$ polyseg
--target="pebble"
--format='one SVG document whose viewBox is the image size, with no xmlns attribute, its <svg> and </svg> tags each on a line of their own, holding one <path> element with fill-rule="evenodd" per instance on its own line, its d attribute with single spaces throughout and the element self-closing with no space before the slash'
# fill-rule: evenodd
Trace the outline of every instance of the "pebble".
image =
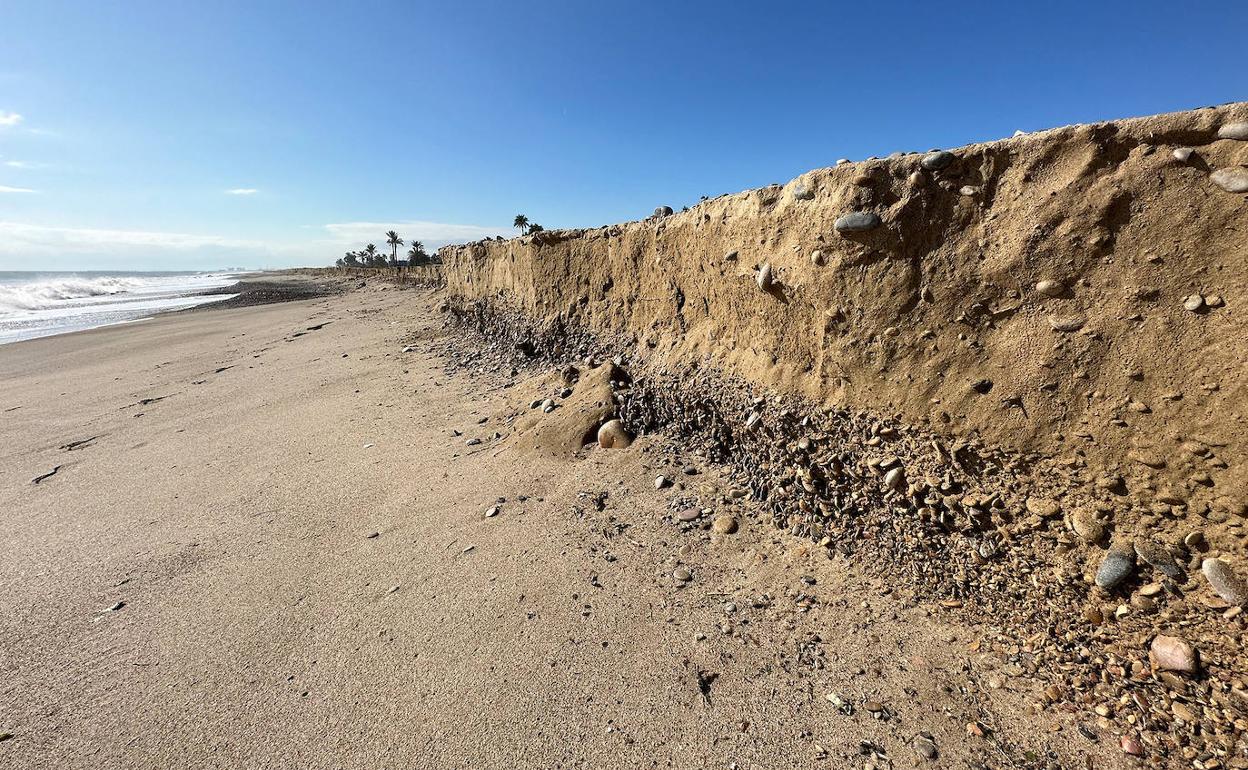
<svg viewBox="0 0 1248 770">
<path fill-rule="evenodd" d="M 1173 150 L 1172 157 L 1177 161 L 1181 163 L 1188 163 L 1194 153 L 1193 148 L 1187 147 L 1180 147 Z"/>
<path fill-rule="evenodd" d="M 1215 558 L 1208 558 L 1203 561 L 1201 570 L 1203 574 L 1219 597 L 1233 605 L 1248 605 L 1248 581 L 1238 574 L 1226 561 Z"/>
<path fill-rule="evenodd" d="M 820 267 L 826 266 L 827 258 L 823 251 L 819 249 L 816 249 L 811 252 L 810 259 L 813 266 Z"/>
<path fill-rule="evenodd" d="M 913 745 L 918 754 L 928 760 L 933 761 L 937 759 L 939 755 L 935 742 L 930 736 L 920 735 L 914 739 Z"/>
<path fill-rule="evenodd" d="M 1142 756 L 1144 752 L 1141 742 L 1135 736 L 1129 735 L 1123 735 L 1120 739 L 1120 746 L 1123 752 L 1129 755 L 1136 756 Z"/>
<path fill-rule="evenodd" d="M 719 534 L 731 534 L 736 532 L 738 528 L 738 522 L 735 517 L 728 515 L 722 515 L 716 517 L 713 521 L 712 527 L 714 531 Z"/>
<path fill-rule="evenodd" d="M 1220 139 L 1228 139 L 1244 141 L 1248 141 L 1248 121 L 1238 121 L 1221 126 L 1218 130 L 1217 137 Z"/>
<path fill-rule="evenodd" d="M 496 516 L 499 514 L 500 510 L 498 506 L 494 506 L 485 511 L 485 518 L 491 518 Z"/>
<path fill-rule="evenodd" d="M 687 568 L 681 567 L 673 571 L 672 576 L 676 581 L 683 583 L 690 582 L 692 579 L 692 573 Z"/>
<path fill-rule="evenodd" d="M 660 490 L 666 487 L 671 485 L 672 482 L 664 475 L 660 475 L 656 477 L 654 484 L 656 490 Z"/>
<path fill-rule="evenodd" d="M 1198 664 L 1196 651 L 1192 646 L 1180 638 L 1166 635 L 1157 635 L 1150 646 L 1149 655 L 1150 664 L 1155 670 L 1172 671 L 1188 674 L 1195 674 L 1198 670 Z"/>
<path fill-rule="evenodd" d="M 1177 719 L 1190 725 L 1196 724 L 1200 719 L 1192 707 L 1179 701 L 1174 701 L 1171 706 L 1171 711 Z"/>
<path fill-rule="evenodd" d="M 1186 297 L 1183 304 L 1185 310 L 1192 312 L 1196 312 L 1202 309 L 1205 305 L 1205 300 L 1203 296 L 1199 294 L 1193 294 Z"/>
<path fill-rule="evenodd" d="M 925 169 L 931 171 L 937 171 L 946 168 L 956 160 L 956 156 L 952 153 L 947 151 L 940 150 L 930 152 L 924 156 L 921 162 L 921 166 Z"/>
<path fill-rule="evenodd" d="M 1240 167 L 1218 169 L 1210 174 L 1210 179 L 1213 183 L 1227 192 L 1236 193 L 1243 193 L 1248 192 L 1248 168 Z"/>
<path fill-rule="evenodd" d="M 599 446 L 606 449 L 615 448 L 626 448 L 631 445 L 632 437 L 619 419 L 612 419 L 602 425 L 599 430 L 597 435 Z"/>
<path fill-rule="evenodd" d="M 723 259 L 726 261 L 737 261 L 739 254 L 738 250 L 731 250 L 724 255 Z"/>
<path fill-rule="evenodd" d="M 895 491 L 901 491 L 905 486 L 905 476 L 904 469 L 897 467 L 888 471 L 884 477 L 884 481 L 887 487 Z"/>
<path fill-rule="evenodd" d="M 882 223 L 880 217 L 874 213 L 858 211 L 846 214 L 836 219 L 834 223 L 834 229 L 838 232 L 862 232 L 874 229 Z"/>
<path fill-rule="evenodd" d="M 664 205 L 655 208 L 652 216 L 655 218 L 660 218 L 672 215 L 674 213 L 672 207 Z"/>
<path fill-rule="evenodd" d="M 483 442 L 478 438 L 471 438 L 465 441 L 465 446 L 474 446 L 479 445 Z"/>
<path fill-rule="evenodd" d="M 696 520 L 701 515 L 699 509 L 695 508 L 690 508 L 679 511 L 676 515 L 676 517 L 679 521 L 686 522 L 690 522 Z"/>
<path fill-rule="evenodd" d="M 769 263 L 764 263 L 759 270 L 756 276 L 756 280 L 757 284 L 761 290 L 766 291 L 770 289 L 774 282 L 773 270 Z"/>
<path fill-rule="evenodd" d="M 961 187 L 959 191 L 962 196 L 969 197 L 973 197 L 979 192 L 979 188 L 975 186 L 967 185 L 962 187 Z"/>
<path fill-rule="evenodd" d="M 803 182 L 798 184 L 793 191 L 793 195 L 795 199 L 804 200 L 809 200 L 815 197 L 814 191 L 810 186 Z"/>
<path fill-rule="evenodd" d="M 1134 549 L 1117 543 L 1107 552 L 1098 569 L 1095 578 L 1096 585 L 1107 591 L 1111 590 L 1133 574 L 1135 567 Z"/>
<path fill-rule="evenodd" d="M 1028 497 L 1025 504 L 1029 512 L 1042 518 L 1051 518 L 1060 514 L 1060 506 L 1054 501 L 1048 498 L 1036 497 Z"/>
<path fill-rule="evenodd" d="M 1166 576 L 1176 579 L 1183 578 L 1183 571 L 1175 561 L 1173 554 L 1164 546 L 1154 541 L 1145 539 L 1137 539 L 1134 545 L 1137 556 L 1143 561 Z"/>
<path fill-rule="evenodd" d="M 1036 291 L 1047 296 L 1054 297 L 1061 295 L 1065 291 L 1065 287 L 1063 283 L 1056 280 L 1046 279 L 1038 282 L 1035 287 Z"/>
<path fill-rule="evenodd" d="M 1071 515 L 1071 529 L 1086 542 L 1095 544 L 1101 542 L 1105 536 L 1105 528 L 1094 511 L 1086 508 L 1078 508 Z"/>
<path fill-rule="evenodd" d="M 1048 320 L 1052 329 L 1055 331 L 1069 333 L 1079 331 L 1087 322 L 1087 317 L 1082 315 L 1072 315 L 1068 316 L 1050 316 Z"/>
</svg>

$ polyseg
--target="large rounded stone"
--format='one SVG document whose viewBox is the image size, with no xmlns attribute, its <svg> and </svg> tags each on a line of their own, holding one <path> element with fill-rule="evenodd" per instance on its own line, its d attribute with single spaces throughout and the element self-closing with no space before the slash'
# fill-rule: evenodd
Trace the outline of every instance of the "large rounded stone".
<svg viewBox="0 0 1248 770">
<path fill-rule="evenodd" d="M 1049 279 L 1038 281 L 1035 287 L 1036 291 L 1047 296 L 1056 297 L 1064 293 L 1066 287 L 1061 282 Z"/>
<path fill-rule="evenodd" d="M 1151 644 L 1149 654 L 1150 663 L 1155 670 L 1172 671 L 1188 674 L 1196 674 L 1199 667 L 1196 650 L 1189 644 L 1183 640 L 1176 637 L 1164 635 L 1157 635 Z"/>
<path fill-rule="evenodd" d="M 1248 192 L 1248 168 L 1240 167 L 1218 169 L 1210 174 L 1210 180 L 1219 187 L 1228 192 L 1235 193 L 1243 193 Z"/>
<path fill-rule="evenodd" d="M 1248 580 L 1235 572 L 1231 565 L 1221 559 L 1210 558 L 1204 560 L 1202 564 L 1202 572 L 1216 593 L 1224 600 L 1234 605 L 1248 605 Z"/>
<path fill-rule="evenodd" d="M 601 448 L 627 448 L 631 443 L 632 437 L 621 421 L 616 418 L 603 424 L 598 431 L 598 443 Z"/>
<path fill-rule="evenodd" d="M 884 482 L 889 489 L 900 492 L 904 488 L 906 483 L 904 469 L 897 467 L 888 471 L 884 478 Z"/>
<path fill-rule="evenodd" d="M 942 150 L 938 150 L 927 153 L 920 162 L 924 169 L 931 171 L 937 171 L 946 168 L 956 160 L 956 156 L 950 152 Z"/>
<path fill-rule="evenodd" d="M 871 212 L 860 212 L 847 213 L 834 221 L 834 229 L 838 232 L 865 232 L 876 228 L 882 223 L 879 216 Z"/>
<path fill-rule="evenodd" d="M 1135 569 L 1135 553 L 1133 548 L 1129 545 L 1116 544 L 1107 552 L 1096 574 L 1095 579 L 1097 586 L 1107 591 L 1114 589 L 1131 575 Z"/>
<path fill-rule="evenodd" d="M 760 289 L 767 291 L 771 289 L 774 283 L 774 277 L 773 270 L 769 263 L 764 263 L 759 270 L 756 276 L 756 282 Z"/>
<path fill-rule="evenodd" d="M 1244 141 L 1248 141 L 1248 121 L 1238 121 L 1221 126 L 1218 130 L 1217 135 L 1219 139 L 1228 139 Z"/>
</svg>

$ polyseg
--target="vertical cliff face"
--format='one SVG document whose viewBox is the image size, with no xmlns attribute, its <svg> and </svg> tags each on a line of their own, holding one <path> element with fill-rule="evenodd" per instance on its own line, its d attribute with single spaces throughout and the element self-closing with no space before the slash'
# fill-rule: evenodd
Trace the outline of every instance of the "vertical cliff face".
<svg viewBox="0 0 1248 770">
<path fill-rule="evenodd" d="M 1064 128 L 938 153 L 915 153 L 810 171 L 789 183 L 710 199 L 681 212 L 618 225 L 444 248 L 447 290 L 464 301 L 484 300 L 539 321 L 557 319 L 599 334 L 625 335 L 638 355 L 671 370 L 698 364 L 821 404 L 876 412 L 954 435 L 977 434 L 984 441 L 1087 465 L 1089 476 L 1136 478 L 1139 504 L 1148 505 L 1160 489 L 1187 505 L 1242 510 L 1248 335 L 1244 312 L 1248 238 L 1248 103 L 1183 113 Z"/>
</svg>

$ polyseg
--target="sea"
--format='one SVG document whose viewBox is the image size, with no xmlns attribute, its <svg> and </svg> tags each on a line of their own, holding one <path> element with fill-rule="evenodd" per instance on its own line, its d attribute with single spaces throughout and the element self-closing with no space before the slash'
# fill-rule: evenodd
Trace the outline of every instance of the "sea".
<svg viewBox="0 0 1248 770">
<path fill-rule="evenodd" d="M 231 298 L 232 294 L 198 295 L 207 290 L 231 286 L 244 272 L 145 272 L 99 271 L 56 272 L 34 271 L 0 271 L 0 344 L 146 319 L 158 312 L 185 308 Z"/>
</svg>

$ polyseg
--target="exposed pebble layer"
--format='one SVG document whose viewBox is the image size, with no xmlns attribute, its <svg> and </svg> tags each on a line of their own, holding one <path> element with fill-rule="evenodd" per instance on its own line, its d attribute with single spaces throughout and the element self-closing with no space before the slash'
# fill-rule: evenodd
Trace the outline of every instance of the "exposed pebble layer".
<svg viewBox="0 0 1248 770">
<path fill-rule="evenodd" d="M 1123 738 L 1155 758 L 1248 759 L 1242 756 L 1248 731 L 1248 657 L 1241 643 L 1245 615 L 1214 593 L 1219 585 L 1201 576 L 1202 540 L 1165 546 L 1148 540 L 1112 543 L 1106 552 L 1076 535 L 1074 517 L 1050 496 L 1070 483 L 1069 468 L 970 443 L 949 444 L 931 432 L 868 414 L 816 407 L 796 397 L 777 396 L 709 369 L 674 374 L 626 353 L 627 340 L 599 340 L 581 329 L 554 322 L 538 323 L 495 302 L 480 301 L 465 305 L 446 304 L 456 323 L 479 333 L 458 358 L 458 366 L 508 368 L 539 360 L 560 363 L 616 358 L 620 372 L 615 383 L 618 415 L 637 432 L 662 430 L 712 460 L 726 464 L 756 514 L 769 515 L 776 526 L 815 540 L 932 607 L 966 613 L 990 629 L 989 636 L 1011 653 L 1010 676 L 1036 678 L 1044 690 L 1037 708 L 1059 708 Z M 1179 643 L 1199 650 L 1201 669 L 1184 675 L 1156 667 L 1152 641 L 1159 633 L 1180 634 Z"/>
</svg>

